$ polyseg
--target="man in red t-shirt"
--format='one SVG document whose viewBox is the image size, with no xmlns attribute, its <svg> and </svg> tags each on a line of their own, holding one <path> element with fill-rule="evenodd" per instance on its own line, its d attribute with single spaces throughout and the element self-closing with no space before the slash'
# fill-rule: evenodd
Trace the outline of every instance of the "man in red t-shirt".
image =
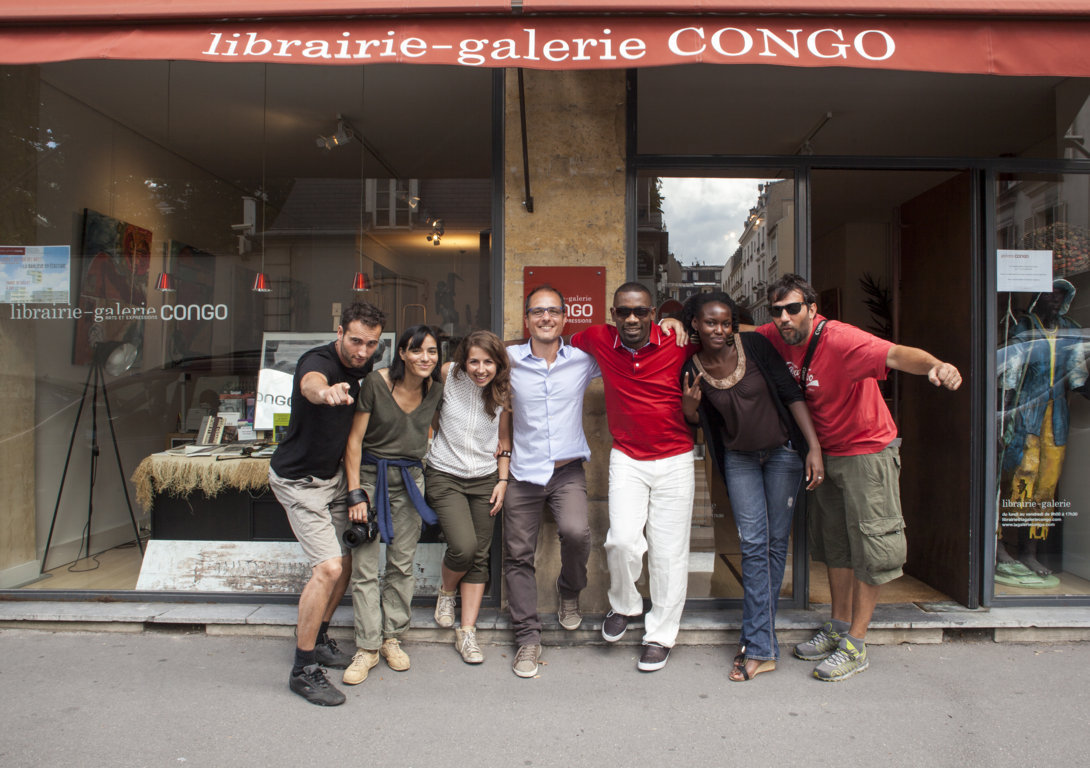
<svg viewBox="0 0 1090 768">
<path fill-rule="evenodd" d="M 603 379 L 608 422 L 613 441 L 609 470 L 609 528 L 604 546 L 610 575 L 610 610 L 602 626 L 603 639 L 614 643 L 623 636 L 630 621 L 643 613 L 643 600 L 635 585 L 643 570 L 642 557 L 646 551 L 652 609 L 646 614 L 642 653 L 637 668 L 644 672 L 663 668 L 675 641 L 686 596 L 690 531 L 694 491 L 693 438 L 681 412 L 680 370 L 694 349 L 678 342 L 679 322 L 671 334 L 655 325 L 651 294 L 642 284 L 629 281 L 615 291 L 611 315 L 616 325 L 597 325 L 575 334 L 570 343 L 595 357 Z"/>
<path fill-rule="evenodd" d="M 757 329 L 773 343 L 802 387 L 822 448 L 826 476 L 823 484 L 810 493 L 809 538 L 812 559 L 827 564 L 833 614 L 812 639 L 795 647 L 796 657 L 819 662 L 813 673 L 820 680 L 837 681 L 864 670 L 868 665 L 864 638 L 878 599 L 880 585 L 901 576 L 907 550 L 899 496 L 899 440 L 895 425 L 877 384 L 892 369 L 927 376 L 932 383 L 954 391 L 962 384 L 958 369 L 921 349 L 893 344 L 843 322 L 828 321 L 817 313 L 816 294 L 812 286 L 797 274 L 786 274 L 768 288 L 772 322 Z M 805 357 L 812 342 L 815 350 L 807 366 Z"/>
</svg>

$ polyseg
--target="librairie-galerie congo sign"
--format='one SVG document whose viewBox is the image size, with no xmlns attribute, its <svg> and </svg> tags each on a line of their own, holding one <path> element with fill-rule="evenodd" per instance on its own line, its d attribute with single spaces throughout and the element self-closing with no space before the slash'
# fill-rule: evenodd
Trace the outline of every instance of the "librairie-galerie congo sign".
<svg viewBox="0 0 1090 768">
<path fill-rule="evenodd" d="M 47 27 L 0 28 L 0 64 L 99 58 L 126 59 L 178 59 L 214 62 L 256 62 L 354 66 L 371 63 L 445 64 L 472 67 L 520 67 L 542 69 L 606 69 L 697 63 L 769 64 L 802 67 L 844 67 L 1015 75 L 1090 75 L 1089 21 L 923 18 L 909 19 L 781 17 L 619 17 L 443 18 L 362 19 L 294 22 L 279 20 L 172 24 L 96 26 Z"/>
</svg>

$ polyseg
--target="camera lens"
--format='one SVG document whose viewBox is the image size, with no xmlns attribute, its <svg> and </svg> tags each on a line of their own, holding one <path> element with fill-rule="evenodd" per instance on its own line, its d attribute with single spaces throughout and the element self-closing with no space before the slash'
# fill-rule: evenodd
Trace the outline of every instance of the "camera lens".
<svg viewBox="0 0 1090 768">
<path fill-rule="evenodd" d="M 342 539 L 348 548 L 353 549 L 362 544 L 368 543 L 378 537 L 378 529 L 377 522 L 372 519 L 366 523 L 355 523 L 343 532 Z"/>
</svg>

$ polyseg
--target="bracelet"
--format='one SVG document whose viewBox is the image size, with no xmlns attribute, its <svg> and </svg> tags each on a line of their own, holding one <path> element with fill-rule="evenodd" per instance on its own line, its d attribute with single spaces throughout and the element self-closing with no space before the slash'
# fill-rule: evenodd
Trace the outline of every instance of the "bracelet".
<svg viewBox="0 0 1090 768">
<path fill-rule="evenodd" d="M 506 450 L 499 453 L 497 458 L 510 458 L 512 454 L 510 450 Z"/>
<path fill-rule="evenodd" d="M 505 477 L 503 478 L 498 478 L 498 481 L 496 482 L 509 482 L 509 478 Z"/>
<path fill-rule="evenodd" d="M 347 503 L 349 507 L 355 506 L 362 503 L 367 503 L 370 507 L 370 499 L 366 492 L 363 488 L 357 488 L 348 491 L 347 498 Z"/>
</svg>

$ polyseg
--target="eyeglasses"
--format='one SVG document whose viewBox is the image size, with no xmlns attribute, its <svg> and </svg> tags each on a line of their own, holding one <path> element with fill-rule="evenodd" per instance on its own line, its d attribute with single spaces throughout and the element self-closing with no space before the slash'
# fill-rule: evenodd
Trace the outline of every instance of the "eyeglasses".
<svg viewBox="0 0 1090 768">
<path fill-rule="evenodd" d="M 562 307 L 554 306 L 550 306 L 546 307 L 533 307 L 526 311 L 528 315 L 534 318 L 540 318 L 547 314 L 553 317 L 560 317 L 564 311 Z"/>
<path fill-rule="evenodd" d="M 621 319 L 626 319 L 634 314 L 638 318 L 645 318 L 651 313 L 652 309 L 646 306 L 640 306 L 638 307 L 614 307 L 615 314 Z"/>
<path fill-rule="evenodd" d="M 780 318 L 785 309 L 789 315 L 798 315 L 804 306 L 806 306 L 804 302 L 793 302 L 788 304 L 778 305 L 770 305 L 770 313 L 773 318 Z"/>
</svg>

